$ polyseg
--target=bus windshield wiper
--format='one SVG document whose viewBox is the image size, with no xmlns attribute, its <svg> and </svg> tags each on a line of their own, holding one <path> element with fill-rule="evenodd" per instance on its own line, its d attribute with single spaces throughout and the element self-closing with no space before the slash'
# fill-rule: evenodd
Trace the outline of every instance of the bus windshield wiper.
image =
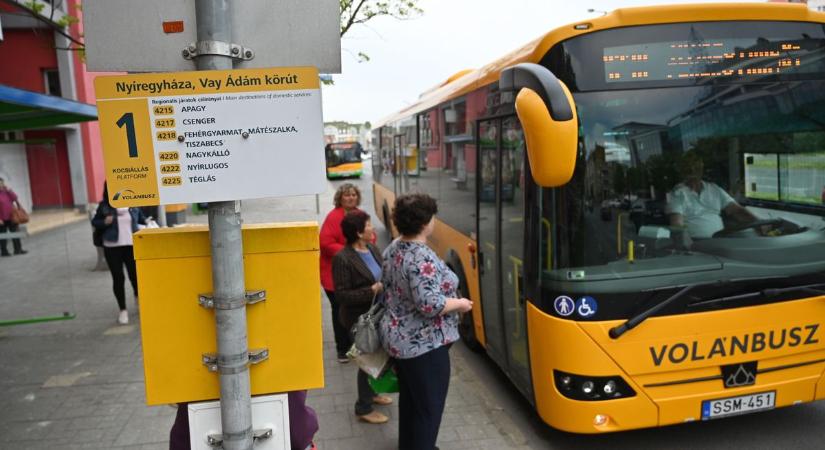
<svg viewBox="0 0 825 450">
<path fill-rule="evenodd" d="M 729 284 L 728 280 L 717 280 L 719 281 L 704 282 L 689 284 L 685 286 L 676 293 L 665 300 L 642 312 L 634 316 L 623 323 L 609 330 L 609 336 L 615 340 L 631 329 L 636 327 L 648 318 L 664 308 L 678 300 L 682 299 L 692 290 L 697 287 L 704 286 Z"/>
<path fill-rule="evenodd" d="M 798 291 L 805 292 L 816 295 L 825 295 L 825 283 L 819 283 L 817 284 L 794 286 L 783 288 L 770 288 L 732 296 L 722 297 L 695 302 L 688 305 L 689 308 L 706 306 L 756 297 L 774 297 L 785 293 Z"/>
</svg>

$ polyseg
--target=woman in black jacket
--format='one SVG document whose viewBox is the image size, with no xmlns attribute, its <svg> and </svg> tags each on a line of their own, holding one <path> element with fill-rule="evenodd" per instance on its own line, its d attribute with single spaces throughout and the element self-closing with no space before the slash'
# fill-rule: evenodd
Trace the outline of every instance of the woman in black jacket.
<svg viewBox="0 0 825 450">
<path fill-rule="evenodd" d="M 134 259 L 132 234 L 139 229 L 138 225 L 146 225 L 146 218 L 139 208 L 115 208 L 109 202 L 107 187 L 105 183 L 103 196 L 92 221 L 94 228 L 101 234 L 105 258 L 113 279 L 113 291 L 119 307 L 118 323 L 123 325 L 128 324 L 129 320 L 125 300 L 124 278 L 123 267 L 125 267 L 137 301 L 138 295 L 136 264 Z"/>
<path fill-rule="evenodd" d="M 337 253 L 333 260 L 332 269 L 336 299 L 339 304 L 339 321 L 347 330 L 351 329 L 360 315 L 368 311 L 373 301 L 380 301 L 384 286 L 380 283 L 382 259 L 380 253 L 373 244 L 374 234 L 369 215 L 359 210 L 353 210 L 346 215 L 341 223 L 341 228 L 347 242 L 347 246 Z M 373 404 L 387 405 L 392 403 L 392 398 L 382 395 L 376 395 L 368 383 L 368 375 L 360 369 L 357 375 L 358 399 L 355 405 L 355 413 L 361 420 L 375 424 L 388 422 L 387 416 L 373 409 Z"/>
</svg>

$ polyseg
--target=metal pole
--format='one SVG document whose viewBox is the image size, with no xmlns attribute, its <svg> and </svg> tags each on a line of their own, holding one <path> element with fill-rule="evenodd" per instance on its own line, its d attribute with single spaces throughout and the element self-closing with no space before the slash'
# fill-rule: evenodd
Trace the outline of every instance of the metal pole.
<svg viewBox="0 0 825 450">
<path fill-rule="evenodd" d="M 157 211 L 157 222 L 160 227 L 166 227 L 167 225 L 165 206 L 166 205 L 159 205 Z"/>
<path fill-rule="evenodd" d="M 243 301 L 245 292 L 241 226 L 240 203 L 235 201 L 209 203 L 209 222 L 212 262 L 213 293 L 216 303 L 230 302 L 243 305 L 232 309 L 215 308 L 217 335 L 217 342 L 220 391 L 221 419 L 223 439 L 222 447 L 226 450 L 252 450 L 253 438 L 251 411 L 251 390 L 248 366 L 248 348 L 246 314 L 246 305 Z M 196 0 L 197 38 L 199 42 L 206 41 L 232 42 L 231 23 L 231 0 Z M 201 55 L 196 59 L 198 70 L 227 70 L 233 68 L 232 58 L 220 55 Z"/>
</svg>

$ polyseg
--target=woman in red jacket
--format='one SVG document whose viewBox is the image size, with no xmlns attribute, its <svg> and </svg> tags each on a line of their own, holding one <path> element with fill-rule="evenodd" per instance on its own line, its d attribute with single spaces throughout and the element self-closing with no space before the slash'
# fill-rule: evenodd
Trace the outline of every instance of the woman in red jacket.
<svg viewBox="0 0 825 450">
<path fill-rule="evenodd" d="M 321 284 L 330 302 L 332 309 L 332 321 L 338 359 L 340 363 L 349 362 L 346 354 L 352 344 L 348 330 L 339 322 L 339 306 L 335 298 L 332 271 L 332 261 L 334 256 L 346 246 L 346 240 L 341 228 L 341 223 L 346 213 L 357 208 L 361 201 L 361 192 L 356 186 L 350 183 L 344 183 L 339 187 L 334 196 L 334 208 L 326 217 L 320 232 L 320 266 Z"/>
</svg>

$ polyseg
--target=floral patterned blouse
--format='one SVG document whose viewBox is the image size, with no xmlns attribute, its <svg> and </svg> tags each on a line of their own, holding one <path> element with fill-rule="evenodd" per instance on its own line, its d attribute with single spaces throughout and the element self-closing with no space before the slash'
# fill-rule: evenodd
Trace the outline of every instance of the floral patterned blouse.
<svg viewBox="0 0 825 450">
<path fill-rule="evenodd" d="M 456 341 L 459 337 L 458 330 L 459 316 L 458 312 L 440 315 L 446 304 L 446 298 L 455 297 L 459 279 L 434 252 L 425 243 L 409 242 L 396 239 L 384 250 L 383 275 L 382 280 L 385 287 L 385 303 L 386 311 L 380 322 L 380 333 L 383 345 L 391 357 L 402 359 L 410 359 L 442 346 Z"/>
</svg>

